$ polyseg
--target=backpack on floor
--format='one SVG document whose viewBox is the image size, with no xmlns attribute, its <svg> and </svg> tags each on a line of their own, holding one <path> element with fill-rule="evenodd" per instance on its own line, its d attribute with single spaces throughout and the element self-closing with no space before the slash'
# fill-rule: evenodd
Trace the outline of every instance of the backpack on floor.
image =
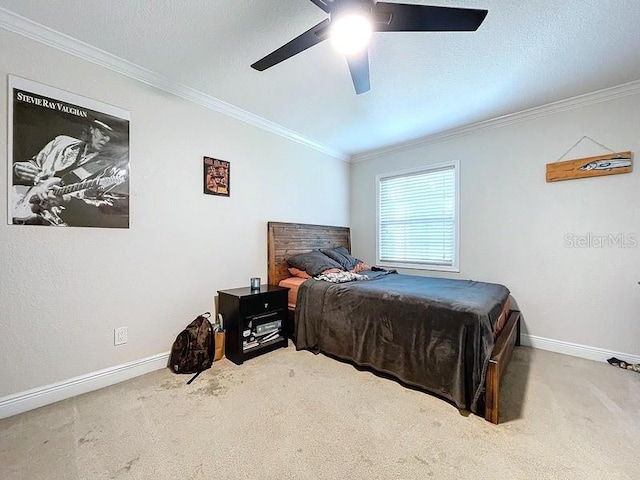
<svg viewBox="0 0 640 480">
<path fill-rule="evenodd" d="M 213 328 L 208 319 L 210 316 L 210 312 L 205 312 L 189 324 L 183 331 L 179 333 L 174 342 L 172 348 L 169 361 L 169 368 L 175 373 L 196 373 L 186 384 L 189 384 L 203 371 L 211 367 L 214 360 L 214 335 Z"/>
</svg>

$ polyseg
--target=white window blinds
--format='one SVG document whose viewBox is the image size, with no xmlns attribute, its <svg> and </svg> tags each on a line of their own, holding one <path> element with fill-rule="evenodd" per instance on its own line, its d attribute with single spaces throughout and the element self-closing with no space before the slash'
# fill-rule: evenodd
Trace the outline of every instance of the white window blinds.
<svg viewBox="0 0 640 480">
<path fill-rule="evenodd" d="M 378 259 L 381 264 L 422 268 L 449 269 L 457 269 L 457 162 L 419 170 L 378 177 L 379 207 L 379 232 Z"/>
</svg>

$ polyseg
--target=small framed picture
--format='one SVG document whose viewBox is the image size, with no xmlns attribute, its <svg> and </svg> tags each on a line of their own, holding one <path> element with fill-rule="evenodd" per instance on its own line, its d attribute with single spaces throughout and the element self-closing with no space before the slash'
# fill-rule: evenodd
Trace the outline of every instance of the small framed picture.
<svg viewBox="0 0 640 480">
<path fill-rule="evenodd" d="M 206 194 L 230 197 L 230 162 L 205 156 L 203 159 L 203 165 L 204 193 Z"/>
</svg>

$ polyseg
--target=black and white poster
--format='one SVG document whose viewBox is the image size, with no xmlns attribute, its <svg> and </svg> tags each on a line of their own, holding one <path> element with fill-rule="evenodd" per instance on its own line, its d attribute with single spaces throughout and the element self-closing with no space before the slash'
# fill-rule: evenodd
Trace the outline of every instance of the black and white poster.
<svg viewBox="0 0 640 480">
<path fill-rule="evenodd" d="M 27 225 L 129 228 L 129 113 L 123 109 L 15 76 L 9 76 L 8 195 L 8 224 Z"/>
</svg>

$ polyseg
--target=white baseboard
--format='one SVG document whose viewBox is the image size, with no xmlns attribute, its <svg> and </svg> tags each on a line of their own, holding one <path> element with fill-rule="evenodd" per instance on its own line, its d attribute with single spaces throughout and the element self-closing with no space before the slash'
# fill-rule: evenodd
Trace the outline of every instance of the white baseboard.
<svg viewBox="0 0 640 480">
<path fill-rule="evenodd" d="M 170 352 L 166 352 L 95 372 L 80 376 L 53 384 L 0 398 L 0 419 L 8 417 L 75 396 L 109 386 L 159 369 L 166 368 Z"/>
<path fill-rule="evenodd" d="M 577 344 L 530 335 L 521 334 L 521 344 L 526 346 L 582 358 L 597 361 L 606 362 L 608 358 L 614 357 L 632 363 L 640 363 L 640 356 L 626 353 L 616 352 L 594 347 Z"/>
<path fill-rule="evenodd" d="M 85 393 L 109 386 L 159 369 L 166 368 L 170 352 L 166 352 L 81 376 L 46 386 L 0 398 L 0 419 L 5 418 Z M 640 363 L 640 356 L 626 353 L 616 352 L 594 347 L 545 338 L 532 335 L 522 334 L 521 339 L 522 345 L 577 357 L 604 362 L 609 358 L 616 357 L 631 363 Z"/>
</svg>

